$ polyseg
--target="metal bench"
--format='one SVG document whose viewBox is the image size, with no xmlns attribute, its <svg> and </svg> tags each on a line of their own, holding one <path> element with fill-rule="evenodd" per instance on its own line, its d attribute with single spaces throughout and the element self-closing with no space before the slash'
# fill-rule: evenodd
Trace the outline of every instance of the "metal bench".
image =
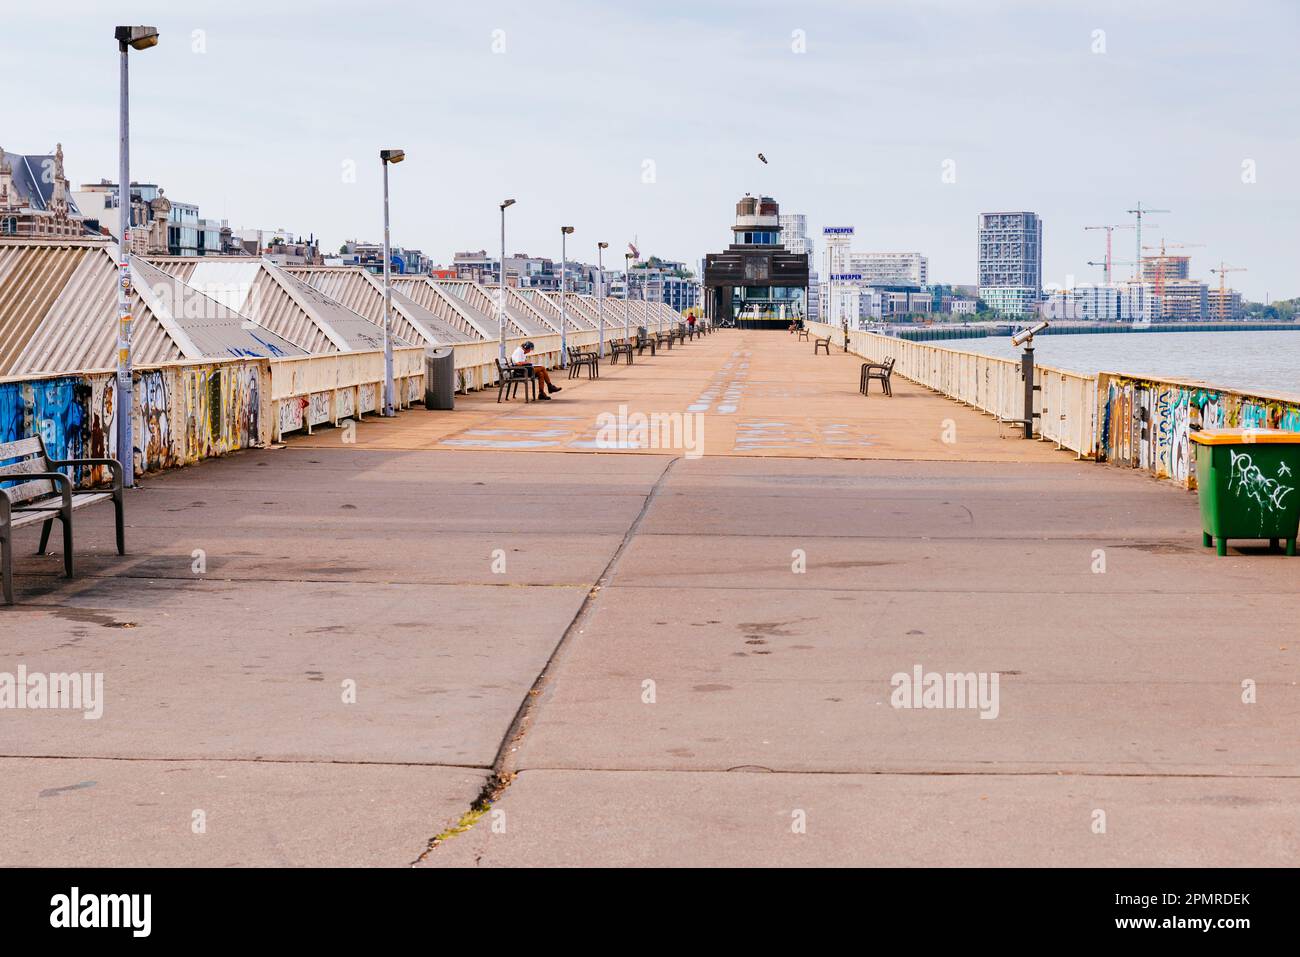
<svg viewBox="0 0 1300 957">
<path fill-rule="evenodd" d="M 64 567 L 67 578 L 73 577 L 73 549 L 72 512 L 103 500 L 113 500 L 115 510 L 117 551 L 125 555 L 123 512 L 123 471 L 120 462 L 106 458 L 55 460 L 50 458 L 40 436 L 0 444 L 0 573 L 5 604 L 13 604 L 13 530 L 31 524 L 44 523 L 37 554 L 44 554 L 55 519 L 60 520 L 63 532 Z M 60 469 L 105 466 L 112 472 L 112 485 L 109 491 L 74 491 L 72 478 Z"/>
<path fill-rule="evenodd" d="M 879 381 L 885 394 L 892 397 L 891 378 L 895 360 L 892 356 L 883 363 L 862 363 L 860 375 L 860 393 L 866 396 L 869 392 L 869 383 L 873 380 Z"/>
<path fill-rule="evenodd" d="M 498 373 L 498 393 L 497 402 L 501 403 L 503 391 L 508 401 L 517 392 L 521 383 L 524 387 L 525 401 L 531 401 L 536 397 L 538 385 L 535 371 L 531 365 L 518 366 L 510 363 L 502 364 L 500 359 L 495 359 Z"/>
<path fill-rule="evenodd" d="M 824 349 L 825 353 L 829 356 L 829 348 L 832 340 L 828 337 L 823 338 L 814 338 L 814 355 L 816 355 L 819 349 Z"/>
<path fill-rule="evenodd" d="M 599 355 L 594 351 L 585 351 L 575 347 L 568 347 L 568 357 L 569 379 L 575 378 L 583 367 L 587 367 L 589 379 L 599 377 Z"/>
<path fill-rule="evenodd" d="M 617 364 L 618 358 L 621 354 L 626 357 L 626 364 L 630 365 L 633 361 L 634 347 L 632 340 L 616 340 L 610 343 L 610 348 L 611 364 Z"/>
<path fill-rule="evenodd" d="M 654 334 L 655 344 L 666 344 L 669 350 L 671 350 L 674 336 L 673 332 L 659 331 Z"/>
<path fill-rule="evenodd" d="M 636 343 L 637 353 L 640 354 L 644 349 L 649 348 L 652 356 L 656 355 L 657 347 L 657 343 L 656 338 L 649 336 L 645 327 L 638 327 Z"/>
<path fill-rule="evenodd" d="M 679 344 L 684 344 L 686 335 L 686 323 L 677 323 L 669 332 L 670 344 L 673 338 L 676 338 Z"/>
</svg>

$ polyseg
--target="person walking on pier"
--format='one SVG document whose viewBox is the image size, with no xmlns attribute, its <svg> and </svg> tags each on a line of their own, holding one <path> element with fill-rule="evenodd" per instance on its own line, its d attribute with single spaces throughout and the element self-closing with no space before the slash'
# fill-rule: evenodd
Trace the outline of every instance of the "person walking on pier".
<svg viewBox="0 0 1300 957">
<path fill-rule="evenodd" d="M 540 384 L 538 398 L 544 400 L 548 400 L 552 397 L 548 393 L 555 393 L 561 391 L 561 387 L 554 384 L 544 366 L 537 365 L 528 360 L 535 347 L 534 342 L 526 341 L 513 352 L 511 359 L 512 364 L 516 366 L 529 366 L 534 369 L 534 373 Z"/>
</svg>

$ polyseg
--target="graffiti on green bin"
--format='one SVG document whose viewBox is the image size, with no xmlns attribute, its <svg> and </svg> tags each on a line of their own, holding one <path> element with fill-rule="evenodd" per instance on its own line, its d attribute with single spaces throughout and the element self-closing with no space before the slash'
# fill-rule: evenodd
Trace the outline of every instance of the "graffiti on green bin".
<svg viewBox="0 0 1300 957">
<path fill-rule="evenodd" d="M 1295 492 L 1294 487 L 1282 483 L 1281 479 L 1291 477 L 1291 470 L 1285 462 L 1279 463 L 1277 476 L 1270 478 L 1255 464 L 1249 453 L 1230 450 L 1229 489 L 1239 496 L 1251 499 L 1263 512 L 1277 512 L 1285 508 L 1287 497 Z"/>
</svg>

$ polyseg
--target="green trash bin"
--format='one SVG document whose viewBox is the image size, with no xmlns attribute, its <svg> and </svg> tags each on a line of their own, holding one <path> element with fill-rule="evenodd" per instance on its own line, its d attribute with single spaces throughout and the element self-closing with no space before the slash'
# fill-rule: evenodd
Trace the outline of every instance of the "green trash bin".
<svg viewBox="0 0 1300 957">
<path fill-rule="evenodd" d="M 1300 433 L 1269 429 L 1234 429 L 1193 431 L 1191 438 L 1196 447 L 1196 474 L 1202 521 L 1204 546 L 1217 545 L 1217 555 L 1226 555 L 1227 539 L 1267 539 L 1274 548 L 1285 539 L 1287 555 L 1295 555 L 1300 517 Z"/>
</svg>

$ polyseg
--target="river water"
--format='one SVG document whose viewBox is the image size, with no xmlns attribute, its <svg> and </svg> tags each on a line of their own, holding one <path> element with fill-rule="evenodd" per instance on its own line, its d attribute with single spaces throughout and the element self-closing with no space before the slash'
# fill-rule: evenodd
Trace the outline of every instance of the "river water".
<svg viewBox="0 0 1300 957">
<path fill-rule="evenodd" d="M 1112 372 L 1180 380 L 1198 380 L 1219 387 L 1245 391 L 1300 395 L 1300 330 L 1290 331 L 1132 333 L 1039 336 L 1033 341 L 1037 363 L 1082 373 Z M 1010 343 L 1009 336 L 937 341 L 933 345 L 1008 358 L 1018 358 L 1021 350 Z"/>
</svg>

